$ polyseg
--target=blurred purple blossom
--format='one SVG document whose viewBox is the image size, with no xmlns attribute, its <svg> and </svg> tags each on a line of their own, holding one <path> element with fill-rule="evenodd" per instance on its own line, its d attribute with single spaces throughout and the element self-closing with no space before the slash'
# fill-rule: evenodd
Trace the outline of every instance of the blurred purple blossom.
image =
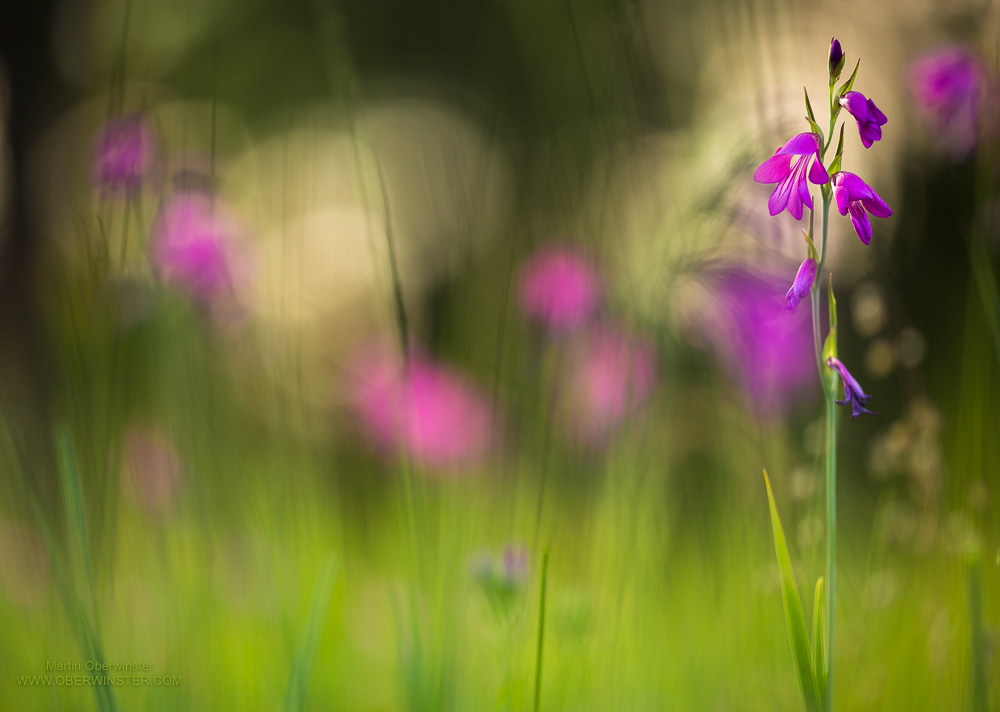
<svg viewBox="0 0 1000 712">
<path fill-rule="evenodd" d="M 887 117 L 875 104 L 872 99 L 865 97 L 861 92 L 848 91 L 840 99 L 839 104 L 850 113 L 856 120 L 860 137 L 865 148 L 870 148 L 874 141 L 879 141 L 882 137 L 882 131 L 881 127 L 887 123 Z"/>
<path fill-rule="evenodd" d="M 402 451 L 422 465 L 437 472 L 473 467 L 483 460 L 492 445 L 493 420 L 488 401 L 458 373 L 446 366 L 415 354 L 406 365 L 386 344 L 372 344 L 360 350 L 355 356 L 350 394 L 351 405 L 369 437 L 386 453 Z"/>
<path fill-rule="evenodd" d="M 520 273 L 520 305 L 526 315 L 553 332 L 564 333 L 572 331 L 583 325 L 593 314 L 598 306 L 600 298 L 600 281 L 595 267 L 584 255 L 570 247 L 558 245 L 546 245 L 536 250 L 522 265 Z"/>
<path fill-rule="evenodd" d="M 152 230 L 150 256 L 155 271 L 164 282 L 183 292 L 200 305 L 216 311 L 237 306 L 239 290 L 249 278 L 252 268 L 244 241 L 245 229 L 235 215 L 209 193 L 198 191 L 182 191 L 169 198 Z"/>
<path fill-rule="evenodd" d="M 820 159 L 820 139 L 815 133 L 802 133 L 793 137 L 757 168 L 753 177 L 757 183 L 778 183 L 768 202 L 769 213 L 774 217 L 787 207 L 789 213 L 797 220 L 802 218 L 803 206 L 814 208 L 807 181 L 820 185 L 828 183 L 829 176 Z"/>
<path fill-rule="evenodd" d="M 885 218 L 892 216 L 892 211 L 876 192 L 859 177 L 853 173 L 842 171 L 833 176 L 833 191 L 840 214 L 846 216 L 849 212 L 852 224 L 858 236 L 865 245 L 871 244 L 872 230 L 868 213 L 876 217 Z"/>
<path fill-rule="evenodd" d="M 784 311 L 783 286 L 779 279 L 759 274 L 743 267 L 718 269 L 710 275 L 713 297 L 693 326 L 715 351 L 735 380 L 741 384 L 752 408 L 762 418 L 784 417 L 802 391 L 815 390 L 817 382 L 811 327 L 805 310 L 791 315 Z"/>
<path fill-rule="evenodd" d="M 146 428 L 132 428 L 123 438 L 123 471 L 122 486 L 125 493 L 150 514 L 159 514 L 175 501 L 183 480 L 183 471 L 177 454 L 167 437 L 157 430 Z"/>
<path fill-rule="evenodd" d="M 961 45 L 946 45 L 921 56 L 912 62 L 909 69 L 909 81 L 918 109 L 928 118 L 943 148 L 956 159 L 962 159 L 970 154 L 978 142 L 982 127 L 992 131 L 998 99 L 997 85 L 977 55 L 968 47 Z"/>
<path fill-rule="evenodd" d="M 788 303 L 785 309 L 793 312 L 798 303 L 808 295 L 811 290 L 815 278 L 817 267 L 816 260 L 810 257 L 802 262 L 797 272 L 792 285 L 787 292 L 785 296 Z"/>
<path fill-rule="evenodd" d="M 601 446 L 618 429 L 625 417 L 638 409 L 654 389 L 656 382 L 656 351 L 648 341 L 629 335 L 614 326 L 602 325 L 589 330 L 569 354 L 565 375 L 566 381 L 561 386 L 560 394 L 571 435 L 576 439 L 592 446 Z"/>
<path fill-rule="evenodd" d="M 123 192 L 130 194 L 140 189 L 153 164 L 157 149 L 154 131 L 141 112 L 135 111 L 112 117 L 101 129 L 95 138 L 92 180 L 95 186 L 108 193 Z"/>
<path fill-rule="evenodd" d="M 878 414 L 863 407 L 872 396 L 865 394 L 857 380 L 850 374 L 842 362 L 835 357 L 828 357 L 825 364 L 838 373 L 842 380 L 844 391 L 844 400 L 836 401 L 837 405 L 850 405 L 852 409 L 852 419 L 863 413 L 872 414 Z"/>
</svg>

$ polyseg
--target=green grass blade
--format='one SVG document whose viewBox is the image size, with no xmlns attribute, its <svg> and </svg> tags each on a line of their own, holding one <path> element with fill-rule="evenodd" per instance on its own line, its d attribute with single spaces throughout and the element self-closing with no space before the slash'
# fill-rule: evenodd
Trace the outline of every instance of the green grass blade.
<svg viewBox="0 0 1000 712">
<path fill-rule="evenodd" d="M 826 648 L 824 578 L 820 577 L 817 581 L 814 594 L 813 617 L 812 624 L 813 632 L 812 636 L 813 650 L 812 656 L 813 670 L 820 698 L 822 699 L 826 683 L 826 661 L 827 657 Z"/>
<path fill-rule="evenodd" d="M 302 710 L 310 674 L 315 660 L 326 621 L 336 580 L 336 567 L 332 555 L 327 555 L 321 564 L 314 588 L 306 625 L 296 649 L 286 691 L 283 708 L 283 712 L 298 712 Z"/>
<path fill-rule="evenodd" d="M 549 552 L 547 548 L 543 556 L 539 600 L 539 616 L 534 693 L 534 712 L 539 712 L 540 706 L 540 700 L 545 617 L 547 586 L 547 575 L 549 560 Z"/>
<path fill-rule="evenodd" d="M 820 699 L 815 678 L 813 674 L 809 643 L 800 599 L 793 573 L 785 537 L 776 506 L 768 477 L 765 469 L 764 473 L 769 503 L 775 549 L 781 576 L 781 590 L 793 656 L 798 672 L 807 712 L 820 712 Z"/>
<path fill-rule="evenodd" d="M 97 610 L 96 588 L 87 530 L 83 491 L 71 432 L 64 423 L 55 429 L 55 440 L 58 471 L 66 515 L 70 565 L 75 583 L 75 592 L 67 591 L 67 605 L 78 626 L 82 646 L 89 659 L 103 665 L 105 661 L 98 631 L 96 614 Z M 98 685 L 93 688 L 101 712 L 115 712 L 117 706 L 112 689 L 104 685 Z"/>
</svg>

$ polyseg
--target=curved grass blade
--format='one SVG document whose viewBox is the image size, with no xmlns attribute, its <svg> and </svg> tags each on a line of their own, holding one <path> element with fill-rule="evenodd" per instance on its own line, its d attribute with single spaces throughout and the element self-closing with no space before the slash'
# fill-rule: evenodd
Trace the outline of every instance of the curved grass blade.
<svg viewBox="0 0 1000 712">
<path fill-rule="evenodd" d="M 336 580 L 336 567 L 332 555 L 327 555 L 321 564 L 314 588 L 306 626 L 297 646 L 291 669 L 283 707 L 283 712 L 298 712 L 302 709 L 311 672 L 325 625 Z"/>
<path fill-rule="evenodd" d="M 765 469 L 764 474 L 768 496 L 775 550 L 781 575 L 781 589 L 786 619 L 793 656 L 798 672 L 807 712 L 819 712 L 821 708 L 816 679 L 813 673 L 810 650 L 800 598 L 793 574 L 785 537 L 773 496 L 768 476 Z"/>
</svg>

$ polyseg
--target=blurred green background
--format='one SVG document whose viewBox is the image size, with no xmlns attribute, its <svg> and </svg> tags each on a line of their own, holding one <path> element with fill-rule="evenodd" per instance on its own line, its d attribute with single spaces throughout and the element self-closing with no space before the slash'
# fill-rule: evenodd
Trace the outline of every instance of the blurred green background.
<svg viewBox="0 0 1000 712">
<path fill-rule="evenodd" d="M 0 282 L 0 709 L 523 710 L 534 707 L 543 552 L 549 551 L 540 709 L 780 710 L 802 708 L 785 626 L 762 472 L 770 473 L 809 620 L 814 580 L 824 572 L 821 402 L 817 379 L 795 386 L 774 410 L 758 408 L 739 347 L 727 353 L 710 325 L 734 316 L 718 306 L 719 275 L 735 269 L 789 281 L 803 253 L 799 225 L 763 213 L 767 192 L 750 180 L 754 168 L 790 135 L 804 130 L 801 85 L 822 103 L 829 36 L 836 35 L 889 119 L 882 142 L 865 153 L 849 119 L 845 165 L 867 178 L 894 209 L 866 249 L 835 213 L 830 266 L 840 302 L 840 352 L 880 414 L 839 422 L 840 583 L 834 702 L 838 710 L 1000 709 L 1000 531 L 995 494 L 1000 484 L 1000 362 L 990 325 L 997 313 L 969 265 L 998 272 L 997 152 L 988 140 L 960 159 L 943 152 L 910 95 L 906 69 L 918 54 L 947 42 L 968 45 L 995 74 L 998 11 L 982 3 L 854 2 L 825 7 L 785 0 L 721 0 L 711 3 L 628 0 L 245 1 L 63 0 L 10 9 L 3 36 L 5 134 Z M 603 299 L 599 317 L 654 350 L 657 386 L 595 446 L 565 430 L 577 407 L 558 390 L 578 344 L 543 335 L 517 300 L 521 266 L 541 244 L 565 244 L 595 263 Z M 442 469 L 372 444 L 350 396 L 357 347 L 375 335 L 398 340 L 401 303 L 412 353 L 449 367 L 489 405 L 493 426 L 489 454 L 471 465 Z M 222 314 L 170 285 L 148 255 L 171 197 L 196 185 L 232 213 L 249 273 Z M 141 188 L 125 196 L 102 193 L 91 181 L 95 137 L 110 115 L 141 110 L 156 136 L 157 156 Z M 153 674 L 182 677 L 178 686 L 29 685 L 18 678 L 46 674 L 46 662 L 98 660 L 152 665 Z M 987 707 L 973 707 L 975 649 L 989 680 Z"/>
</svg>

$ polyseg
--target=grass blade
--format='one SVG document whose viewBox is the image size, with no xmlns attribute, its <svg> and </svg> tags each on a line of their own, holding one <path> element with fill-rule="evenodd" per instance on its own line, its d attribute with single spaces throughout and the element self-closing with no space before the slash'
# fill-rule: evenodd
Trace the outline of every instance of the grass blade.
<svg viewBox="0 0 1000 712">
<path fill-rule="evenodd" d="M 543 557 L 540 586 L 539 607 L 539 616 L 534 694 L 534 712 L 538 712 L 540 708 L 540 699 L 544 634 L 547 582 L 547 575 L 549 560 L 549 551 L 545 550 Z"/>
<path fill-rule="evenodd" d="M 800 598 L 793 574 L 785 537 L 776 506 L 768 477 L 765 469 L 764 474 L 768 496 L 775 549 L 781 576 L 781 589 L 787 625 L 794 659 L 798 672 L 807 712 L 820 712 L 820 701 L 816 679 L 813 673 L 810 650 Z"/>
<path fill-rule="evenodd" d="M 813 633 L 812 641 L 813 645 L 812 659 L 813 669 L 819 695 L 823 697 L 826 681 L 826 664 L 827 654 L 826 649 L 824 580 L 821 576 L 817 581 L 814 594 L 813 617 L 812 623 Z"/>
<path fill-rule="evenodd" d="M 283 712 L 298 712 L 302 710 L 310 674 L 317 654 L 320 641 L 327 617 L 336 580 L 336 567 L 332 555 L 327 555 L 321 564 L 314 588 L 306 625 L 296 649 L 290 673 L 283 706 Z"/>
</svg>

